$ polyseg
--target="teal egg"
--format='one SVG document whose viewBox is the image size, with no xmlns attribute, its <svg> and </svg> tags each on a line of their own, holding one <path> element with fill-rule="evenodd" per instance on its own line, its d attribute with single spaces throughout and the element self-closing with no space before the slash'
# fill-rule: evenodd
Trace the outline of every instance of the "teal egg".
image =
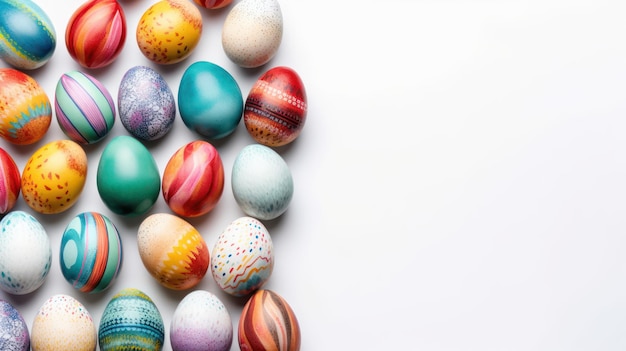
<svg viewBox="0 0 626 351">
<path fill-rule="evenodd" d="M 56 32 L 51 20 L 39 6 L 30 0 L 0 0 L 0 57 L 9 64 L 19 69 L 35 69 L 44 65 L 52 56 L 56 47 Z"/>
<path fill-rule="evenodd" d="M 96 178 L 98 192 L 105 205 L 113 212 L 120 215 L 127 215 L 131 216 L 144 214 L 154 205 L 160 193 L 160 174 L 155 160 L 147 148 L 138 140 L 130 136 L 120 135 L 112 139 L 106 146 L 101 155 L 98 166 Z"/>
<path fill-rule="evenodd" d="M 227 136 L 234 131 L 242 118 L 243 110 L 243 98 L 239 85 L 231 74 L 218 65 L 204 61 L 198 61 L 189 66 L 183 74 L 178 91 L 178 105 L 181 118 L 188 128 L 209 139 L 219 139 Z"/>
</svg>

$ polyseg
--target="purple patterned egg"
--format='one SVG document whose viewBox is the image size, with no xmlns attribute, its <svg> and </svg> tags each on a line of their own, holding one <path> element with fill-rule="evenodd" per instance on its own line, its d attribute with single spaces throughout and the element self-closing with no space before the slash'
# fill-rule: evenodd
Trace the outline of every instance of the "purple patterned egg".
<svg viewBox="0 0 626 351">
<path fill-rule="evenodd" d="M 94 77 L 80 71 L 72 71 L 62 75 L 56 86 L 55 105 L 56 118 L 63 132 L 74 141 L 81 144 L 89 144 L 97 142 L 104 138 L 113 127 L 115 120 L 115 106 L 112 98 L 105 86 Z"/>
<path fill-rule="evenodd" d="M 28 351 L 30 348 L 30 339 L 27 324 L 18 310 L 8 302 L 0 299 L 0 329 L 1 333 L 0 340 L 0 350 L 9 351 Z"/>
<path fill-rule="evenodd" d="M 144 66 L 134 66 L 126 72 L 121 81 L 118 94 L 118 105 L 120 120 L 128 132 L 137 138 L 144 140 L 156 140 L 167 134 L 173 126 L 176 114 L 176 104 L 174 96 L 169 86 L 162 76 L 152 68 Z"/>
</svg>

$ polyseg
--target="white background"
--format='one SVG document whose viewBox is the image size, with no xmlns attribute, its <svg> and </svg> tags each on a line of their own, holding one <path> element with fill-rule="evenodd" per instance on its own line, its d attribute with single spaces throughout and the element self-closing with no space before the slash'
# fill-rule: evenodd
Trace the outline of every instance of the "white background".
<svg viewBox="0 0 626 351">
<path fill-rule="evenodd" d="M 276 267 L 266 287 L 282 295 L 296 312 L 302 329 L 302 350 L 623 350 L 626 346 L 626 142 L 626 37 L 625 5 L 619 0 L 457 0 L 333 1 L 281 0 L 284 22 L 284 38 L 276 58 L 260 69 L 242 69 L 229 62 L 221 48 L 221 26 L 230 8 L 219 11 L 202 10 L 205 19 L 202 40 L 190 58 L 175 66 L 156 66 L 140 55 L 134 35 L 138 18 L 153 2 L 142 0 L 122 0 L 128 23 L 127 45 L 114 65 L 90 73 L 102 81 L 116 99 L 120 79 L 131 66 L 142 64 L 158 69 L 176 95 L 183 71 L 194 61 L 205 60 L 221 65 L 237 79 L 245 97 L 257 77 L 272 66 L 287 65 L 299 72 L 307 89 L 309 108 L 306 126 L 297 142 L 278 150 L 290 166 L 295 182 L 295 194 L 289 210 L 279 219 L 266 224 L 275 242 Z M 163 316 L 167 331 L 174 308 L 187 292 L 170 291 L 157 284 L 143 268 L 135 246 L 136 230 L 142 218 L 125 218 L 112 214 L 101 202 L 94 182 L 100 153 L 112 135 L 128 134 L 119 121 L 107 139 L 85 149 L 89 158 L 89 174 L 83 194 L 75 206 L 62 215 L 35 215 L 45 226 L 53 244 L 53 267 L 43 287 L 28 296 L 0 295 L 15 304 L 30 326 L 37 310 L 53 293 L 68 293 L 84 303 L 97 324 L 109 298 L 123 287 L 137 287 L 153 298 Z M 124 247 L 124 266 L 113 288 L 95 296 L 74 291 L 59 272 L 58 249 L 63 228 L 77 213 L 97 210 L 111 218 L 121 231 Z M 217 236 L 233 220 L 242 215 L 233 198 L 229 179 L 233 160 L 241 148 L 253 142 L 242 123 L 231 137 L 214 143 L 223 157 L 227 179 L 224 193 L 214 212 L 191 221 L 212 248 Z M 32 73 L 53 100 L 56 83 L 63 72 L 82 68 L 69 57 L 63 40 L 67 21 L 82 1 L 38 0 L 55 24 L 58 38 L 57 50 L 48 65 Z M 187 129 L 177 115 L 175 127 L 164 139 L 147 145 L 162 171 L 176 149 L 199 136 Z M 31 153 L 46 142 L 64 137 L 55 118 L 44 140 L 27 148 L 2 143 L 22 168 Z M 245 300 L 225 296 L 208 275 L 197 288 L 215 292 L 228 307 L 235 326 Z M 151 212 L 170 212 L 161 196 Z M 31 212 L 20 198 L 16 208 Z M 164 350 L 171 350 L 167 334 Z"/>
</svg>

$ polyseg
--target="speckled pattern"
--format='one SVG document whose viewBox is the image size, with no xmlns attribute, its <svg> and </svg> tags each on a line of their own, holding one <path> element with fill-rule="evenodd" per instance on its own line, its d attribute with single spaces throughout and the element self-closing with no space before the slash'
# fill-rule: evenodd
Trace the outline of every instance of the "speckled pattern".
<svg viewBox="0 0 626 351">
<path fill-rule="evenodd" d="M 283 18 L 279 3 L 275 0 L 242 0 L 231 9 L 224 22 L 222 32 L 222 46 L 229 59 L 241 67 L 248 68 L 258 67 L 270 61 L 276 54 L 282 40 L 283 30 Z"/>
<path fill-rule="evenodd" d="M 23 317 L 17 309 L 7 301 L 0 300 L 0 350 L 7 351 L 30 351 L 30 340 L 28 327 Z"/>
</svg>

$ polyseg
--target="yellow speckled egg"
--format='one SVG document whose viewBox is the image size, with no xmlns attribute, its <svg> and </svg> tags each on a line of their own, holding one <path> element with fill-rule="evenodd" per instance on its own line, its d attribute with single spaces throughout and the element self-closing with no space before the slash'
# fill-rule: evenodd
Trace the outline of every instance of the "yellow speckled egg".
<svg viewBox="0 0 626 351">
<path fill-rule="evenodd" d="M 53 214 L 63 212 L 74 205 L 82 191 L 85 183 L 87 172 L 87 157 L 81 146 L 72 140 L 60 140 L 48 143 L 34 152 L 27 162 L 22 173 L 21 188 L 23 199 L 34 210 L 43 214 Z"/>
<path fill-rule="evenodd" d="M 141 17 L 136 30 L 136 38 L 140 51 L 150 60 L 159 64 L 172 64 L 180 62 L 189 56 L 197 45 L 200 39 L 202 31 L 202 16 L 199 10 L 191 0 L 160 0 L 146 10 Z"/>
</svg>

